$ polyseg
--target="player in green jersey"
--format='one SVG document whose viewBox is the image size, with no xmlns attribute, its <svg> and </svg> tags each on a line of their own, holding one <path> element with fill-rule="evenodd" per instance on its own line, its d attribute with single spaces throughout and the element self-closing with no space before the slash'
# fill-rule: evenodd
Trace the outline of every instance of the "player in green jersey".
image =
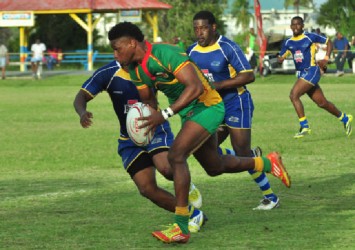
<svg viewBox="0 0 355 250">
<path fill-rule="evenodd" d="M 269 172 L 281 180 L 286 186 L 290 187 L 290 179 L 282 163 L 280 153 L 272 152 L 267 157 L 241 158 L 230 155 L 219 155 L 217 149 L 217 139 L 215 133 L 223 119 L 225 111 L 222 99 L 218 93 L 207 80 L 199 68 L 190 59 L 182 49 L 176 46 L 167 44 L 152 44 L 145 40 L 142 31 L 134 24 L 127 22 L 123 22 L 114 26 L 109 32 L 109 39 L 114 52 L 114 57 L 123 66 L 128 66 L 132 82 L 136 85 L 143 102 L 150 105 L 152 114 L 148 117 L 143 117 L 144 123 L 141 127 L 147 127 L 149 131 L 175 114 L 180 114 L 182 125 L 168 153 L 168 159 L 173 170 L 176 205 L 174 223 L 165 230 L 153 232 L 153 236 L 164 242 L 169 243 L 173 242 L 184 243 L 188 242 L 190 235 L 188 228 L 188 195 L 190 183 L 190 175 L 187 163 L 188 156 L 192 153 L 205 170 L 208 175 L 215 176 L 225 173 L 233 173 L 251 170 Z M 167 96 L 170 106 L 158 112 L 157 100 L 152 88 L 162 91 Z"/>
</svg>

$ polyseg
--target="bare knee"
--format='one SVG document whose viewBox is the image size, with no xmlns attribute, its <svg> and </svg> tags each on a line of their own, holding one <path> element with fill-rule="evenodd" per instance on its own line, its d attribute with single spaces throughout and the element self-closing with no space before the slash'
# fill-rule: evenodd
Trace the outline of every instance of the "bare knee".
<svg viewBox="0 0 355 250">
<path fill-rule="evenodd" d="M 140 193 L 142 196 L 151 200 L 156 189 L 153 185 L 144 185 L 146 186 L 141 186 L 138 188 Z"/>
<path fill-rule="evenodd" d="M 173 176 L 172 169 L 169 167 L 164 167 L 160 169 L 159 168 L 159 173 L 165 177 L 166 179 L 171 181 L 173 180 Z"/>
<path fill-rule="evenodd" d="M 296 102 L 294 101 L 299 100 L 299 96 L 297 95 L 292 91 L 291 90 L 289 97 L 291 101 L 292 102 Z"/>
<path fill-rule="evenodd" d="M 182 164 L 186 162 L 187 156 L 182 155 L 184 154 L 174 152 L 173 150 L 170 150 L 167 157 L 170 165 L 171 165 L 172 168 L 177 165 L 180 164 Z"/>
</svg>

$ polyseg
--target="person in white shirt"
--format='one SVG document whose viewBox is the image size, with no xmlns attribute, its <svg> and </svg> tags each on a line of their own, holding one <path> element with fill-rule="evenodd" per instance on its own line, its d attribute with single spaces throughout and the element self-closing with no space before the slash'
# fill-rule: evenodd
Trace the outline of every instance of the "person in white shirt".
<svg viewBox="0 0 355 250">
<path fill-rule="evenodd" d="M 34 78 L 41 78 L 41 73 L 39 69 L 40 62 L 42 62 L 44 54 L 42 53 L 47 50 L 45 44 L 40 42 L 40 39 L 36 39 L 36 41 L 33 45 L 32 43 L 31 49 L 32 53 L 31 64 L 33 75 Z"/>
<path fill-rule="evenodd" d="M 0 43 L 0 66 L 2 73 L 2 79 L 5 79 L 5 74 L 6 66 L 9 62 L 9 58 L 8 51 L 5 45 Z"/>
</svg>

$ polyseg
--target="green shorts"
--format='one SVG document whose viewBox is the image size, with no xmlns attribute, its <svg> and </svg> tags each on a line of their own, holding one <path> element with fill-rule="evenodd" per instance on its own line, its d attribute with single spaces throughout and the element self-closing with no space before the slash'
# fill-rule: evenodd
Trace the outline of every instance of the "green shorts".
<svg viewBox="0 0 355 250">
<path fill-rule="evenodd" d="M 215 133 L 219 126 L 222 122 L 224 118 L 225 112 L 224 104 L 225 103 L 221 102 L 217 104 L 212 106 L 207 107 L 202 103 L 196 103 L 192 109 L 181 119 L 183 124 L 187 121 L 192 121 L 202 126 L 203 127 L 211 134 Z"/>
</svg>

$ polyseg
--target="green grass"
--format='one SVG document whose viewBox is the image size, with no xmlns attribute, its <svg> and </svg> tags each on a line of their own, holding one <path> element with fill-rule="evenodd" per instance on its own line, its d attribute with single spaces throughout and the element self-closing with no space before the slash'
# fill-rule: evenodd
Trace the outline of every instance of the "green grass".
<svg viewBox="0 0 355 250">
<path fill-rule="evenodd" d="M 193 234 L 188 245 L 165 245 L 152 238 L 151 232 L 172 221 L 172 214 L 160 209 L 139 195 L 135 186 L 123 169 L 116 151 L 119 127 L 107 93 L 100 94 L 89 105 L 89 110 L 94 113 L 94 125 L 88 129 L 82 129 L 72 105 L 73 99 L 87 75 L 49 77 L 40 81 L 21 79 L 10 79 L 0 82 L 0 146 L 0 249 L 149 249 L 172 248 L 205 249 L 353 249 L 355 230 L 355 167 L 355 136 L 347 138 L 339 121 L 315 105 L 307 97 L 303 98 L 307 116 L 313 131 L 312 135 L 301 140 L 295 140 L 291 137 L 298 129 L 298 120 L 288 97 L 289 92 L 295 80 L 293 75 L 272 75 L 266 78 L 259 78 L 249 86 L 256 106 L 253 127 L 253 146 L 260 145 L 265 153 L 276 149 L 281 152 L 293 182 L 292 189 L 287 189 L 275 178 L 269 177 L 273 189 L 281 198 L 281 208 L 271 211 L 251 211 L 262 197 L 260 192 L 247 173 L 222 175 L 214 178 L 208 177 L 193 158 L 189 159 L 192 178 L 203 194 L 204 200 L 203 209 L 210 219 L 199 234 Z M 355 114 L 354 75 L 338 78 L 329 76 L 323 77 L 321 84 L 326 96 L 342 110 Z M 159 183 L 172 192 L 172 184 L 158 175 Z M 178 131 L 180 121 L 174 116 L 172 120 L 173 131 Z M 162 99 L 163 107 L 167 100 Z"/>
</svg>

